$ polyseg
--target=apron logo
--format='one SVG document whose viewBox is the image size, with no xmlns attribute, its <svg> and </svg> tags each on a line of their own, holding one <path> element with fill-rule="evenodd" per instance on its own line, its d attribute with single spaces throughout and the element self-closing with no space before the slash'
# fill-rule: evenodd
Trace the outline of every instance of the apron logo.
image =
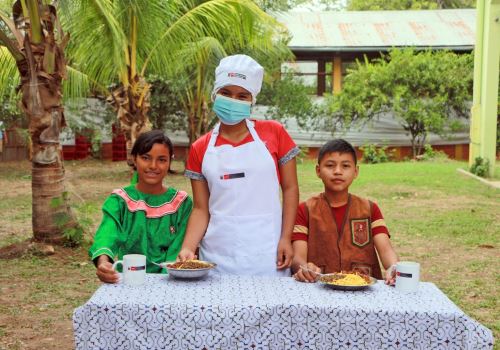
<svg viewBox="0 0 500 350">
<path fill-rule="evenodd" d="M 171 234 L 175 234 L 176 230 L 174 226 L 170 226 L 170 228 L 169 229 Z"/>
<path fill-rule="evenodd" d="M 145 270 L 145 266 L 132 266 L 127 268 L 129 269 L 127 270 L 132 271 L 136 271 Z"/>
<path fill-rule="evenodd" d="M 227 180 L 232 179 L 241 178 L 245 177 L 245 173 L 243 171 L 242 173 L 226 174 L 220 176 L 220 179 L 223 180 Z"/>
</svg>

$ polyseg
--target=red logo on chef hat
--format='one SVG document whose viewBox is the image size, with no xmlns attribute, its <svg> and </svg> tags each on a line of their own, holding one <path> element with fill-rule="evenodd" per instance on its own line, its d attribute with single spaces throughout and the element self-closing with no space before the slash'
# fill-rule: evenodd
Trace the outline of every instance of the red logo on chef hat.
<svg viewBox="0 0 500 350">
<path fill-rule="evenodd" d="M 246 80 L 246 75 L 240 73 L 230 72 L 228 73 L 228 77 L 232 77 L 239 78 Z"/>
</svg>

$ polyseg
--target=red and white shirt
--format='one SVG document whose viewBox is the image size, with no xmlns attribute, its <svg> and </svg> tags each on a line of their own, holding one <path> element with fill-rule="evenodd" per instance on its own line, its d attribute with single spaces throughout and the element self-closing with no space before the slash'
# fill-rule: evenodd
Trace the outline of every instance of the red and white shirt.
<svg viewBox="0 0 500 350">
<path fill-rule="evenodd" d="M 278 179 L 280 179 L 279 170 L 279 165 L 283 165 L 297 155 L 300 151 L 282 124 L 276 121 L 270 120 L 252 120 L 256 131 L 261 140 L 265 143 L 275 163 Z M 195 141 L 191 146 L 186 166 L 185 176 L 197 180 L 205 180 L 202 170 L 203 159 L 209 143 L 212 132 L 212 130 Z M 225 145 L 231 145 L 235 147 L 254 141 L 250 133 L 243 140 L 235 144 L 220 135 L 216 139 L 215 147 Z"/>
<path fill-rule="evenodd" d="M 296 218 L 291 241 L 300 240 L 308 241 L 308 235 L 309 219 L 306 204 L 307 203 L 303 202 L 298 205 Z M 380 209 L 376 203 L 372 202 L 371 211 L 371 231 L 373 236 L 384 233 L 390 236 Z M 347 208 L 347 202 L 345 205 L 338 207 L 331 207 L 332 213 L 335 219 L 336 226 L 340 228 Z"/>
</svg>

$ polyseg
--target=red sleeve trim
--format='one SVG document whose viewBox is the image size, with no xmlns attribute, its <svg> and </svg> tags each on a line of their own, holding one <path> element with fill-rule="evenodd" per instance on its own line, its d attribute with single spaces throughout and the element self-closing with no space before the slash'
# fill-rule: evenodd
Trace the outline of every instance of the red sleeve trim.
<svg viewBox="0 0 500 350">
<path fill-rule="evenodd" d="M 308 217 L 307 208 L 305 202 L 301 202 L 298 206 L 294 228 L 292 235 L 292 241 L 297 240 L 303 240 L 308 241 Z"/>
<path fill-rule="evenodd" d="M 380 209 L 376 203 L 372 202 L 371 210 L 372 226 L 371 231 L 372 229 L 372 236 L 383 233 L 387 234 L 390 238 L 390 235 L 383 216 Z"/>
<path fill-rule="evenodd" d="M 299 240 L 304 241 L 308 241 L 308 235 L 300 233 L 293 233 L 292 236 L 292 242 L 295 241 Z"/>
</svg>

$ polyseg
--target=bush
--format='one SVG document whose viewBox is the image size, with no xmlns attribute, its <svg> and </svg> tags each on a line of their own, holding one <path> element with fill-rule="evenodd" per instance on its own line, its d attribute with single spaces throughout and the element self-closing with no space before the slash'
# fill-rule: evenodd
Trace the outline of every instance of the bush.
<svg viewBox="0 0 500 350">
<path fill-rule="evenodd" d="M 373 144 L 369 144 L 364 146 L 360 147 L 360 149 L 363 153 L 362 160 L 364 163 L 368 163 L 372 164 L 388 162 L 389 160 L 389 155 L 387 151 L 387 146 L 378 147 Z"/>
<path fill-rule="evenodd" d="M 422 155 L 418 156 L 417 155 L 417 160 L 423 160 L 427 161 L 432 160 L 436 160 L 440 161 L 448 159 L 448 157 L 445 152 L 441 151 L 435 151 L 430 144 L 425 144 L 424 147 L 424 151 Z"/>
<path fill-rule="evenodd" d="M 488 159 L 484 159 L 481 157 L 476 157 L 474 163 L 470 168 L 470 172 L 478 176 L 483 177 L 487 177 L 489 172 L 489 161 Z"/>
<path fill-rule="evenodd" d="M 296 162 L 302 164 L 305 158 L 306 159 L 307 159 L 309 154 L 309 147 L 305 146 L 299 146 L 299 151 L 300 151 L 296 157 Z"/>
</svg>

